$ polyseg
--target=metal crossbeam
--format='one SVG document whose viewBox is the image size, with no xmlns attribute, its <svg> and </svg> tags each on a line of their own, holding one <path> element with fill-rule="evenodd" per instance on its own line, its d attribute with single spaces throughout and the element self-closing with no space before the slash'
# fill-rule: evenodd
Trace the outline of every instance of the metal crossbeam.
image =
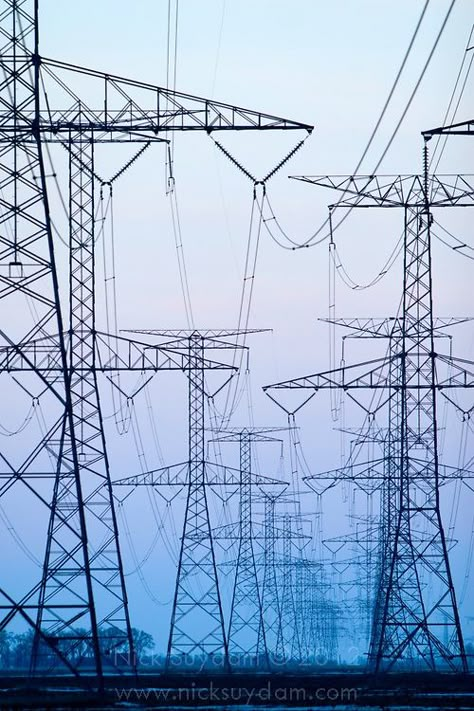
<svg viewBox="0 0 474 711">
<path fill-rule="evenodd" d="M 428 200 L 430 209 L 455 206 L 462 207 L 472 207 L 474 203 L 474 175 L 430 175 L 428 192 L 426 192 L 424 182 L 424 175 L 413 174 L 392 176 L 291 176 L 293 179 L 319 186 L 333 189 L 342 193 L 342 197 L 337 203 L 337 207 L 352 207 L 367 208 L 374 207 L 424 209 Z"/>
<path fill-rule="evenodd" d="M 428 140 L 435 135 L 457 135 L 459 136 L 474 135 L 474 119 L 442 127 L 427 130 L 422 132 L 423 137 Z"/>
</svg>

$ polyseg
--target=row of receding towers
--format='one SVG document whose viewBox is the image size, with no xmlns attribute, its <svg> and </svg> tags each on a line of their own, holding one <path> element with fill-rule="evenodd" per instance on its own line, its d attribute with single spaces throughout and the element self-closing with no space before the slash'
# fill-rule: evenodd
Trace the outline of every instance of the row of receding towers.
<svg viewBox="0 0 474 711">
<path fill-rule="evenodd" d="M 247 626 L 255 632 L 251 653 L 268 661 L 269 649 L 282 656 L 301 653 L 287 647 L 284 628 L 295 618 L 302 635 L 293 634 L 291 646 L 310 648 L 333 628 L 334 613 L 317 587 L 322 578 L 307 560 L 291 561 L 291 520 L 281 523 L 285 551 L 280 565 L 290 566 L 279 591 L 272 546 L 278 534 L 270 510 L 275 502 L 267 494 L 263 571 L 266 584 L 259 588 L 251 525 L 251 487 L 269 484 L 250 472 L 250 442 L 265 433 L 242 428 L 238 433 L 242 455 L 240 472 L 210 470 L 204 458 L 205 370 L 229 370 L 229 365 L 206 358 L 206 349 L 234 349 L 238 334 L 207 332 L 149 334 L 140 340 L 97 332 L 95 318 L 95 245 L 96 181 L 94 150 L 98 143 L 161 143 L 160 134 L 180 130 L 311 130 L 311 126 L 40 58 L 37 0 L 7 0 L 0 12 L 2 81 L 0 90 L 1 240 L 0 298 L 2 317 L 0 358 L 2 381 L 9 399 L 30 398 L 35 423 L 3 447 L 0 491 L 6 510 L 18 489 L 47 522 L 45 553 L 36 582 L 20 590 L 22 581 L 5 581 L 0 588 L 0 630 L 7 631 L 20 618 L 33 632 L 30 672 L 95 673 L 98 677 L 117 668 L 115 651 L 128 649 L 129 661 L 121 669 L 134 671 L 133 640 L 97 379 L 98 371 L 112 376 L 118 372 L 154 373 L 164 370 L 185 370 L 189 381 L 189 460 L 185 470 L 149 473 L 139 483 L 186 485 L 187 499 L 167 655 L 229 658 L 229 644 Z M 393 332 L 391 358 L 369 367 L 313 376 L 273 386 L 274 396 L 279 388 L 388 388 L 392 405 L 382 514 L 379 582 L 370 653 L 371 663 L 379 670 L 398 664 L 466 670 L 466 658 L 440 514 L 436 408 L 436 389 L 472 386 L 472 377 L 465 364 L 451 362 L 451 374 L 441 385 L 436 378 L 433 334 L 430 227 L 432 206 L 471 204 L 473 191 L 466 181 L 456 178 L 448 185 L 426 174 L 382 183 L 374 177 L 328 184 L 343 191 L 342 204 L 403 206 L 405 215 L 404 312 Z M 228 630 L 224 622 L 207 498 L 213 480 L 215 486 L 238 486 L 240 497 L 239 541 L 233 604 Z M 67 151 L 69 170 L 69 308 L 67 314 L 61 299 L 54 245 L 56 228 L 49 190 L 45 156 L 50 143 L 61 144 Z M 71 84 L 79 72 L 82 93 L 101 97 L 96 109 L 72 91 Z M 257 610 L 250 614 L 244 601 L 252 596 Z M 268 606 L 277 621 L 263 625 Z M 433 576 L 437 584 L 428 587 L 427 576 Z M 330 655 L 336 651 L 333 641 L 327 643 Z"/>
</svg>

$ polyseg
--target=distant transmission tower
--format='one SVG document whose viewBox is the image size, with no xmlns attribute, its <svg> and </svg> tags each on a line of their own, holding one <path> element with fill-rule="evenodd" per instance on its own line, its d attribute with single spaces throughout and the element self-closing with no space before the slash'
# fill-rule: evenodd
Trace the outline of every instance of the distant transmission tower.
<svg viewBox="0 0 474 711">
<path fill-rule="evenodd" d="M 332 476 L 335 481 L 349 481 L 362 488 L 365 493 L 379 493 L 380 501 L 379 531 L 377 536 L 375 531 L 371 533 L 367 528 L 365 546 L 371 549 L 378 543 L 378 570 L 374 571 L 367 561 L 367 571 L 372 570 L 368 583 L 375 583 L 373 590 L 368 587 L 366 591 L 370 599 L 374 595 L 375 605 L 371 615 L 371 638 L 369 658 L 373 656 L 373 646 L 379 644 L 380 630 L 383 619 L 383 607 L 393 554 L 391 549 L 394 539 L 392 528 L 396 520 L 397 494 L 397 480 L 401 459 L 401 442 L 400 438 L 401 418 L 401 408 L 402 360 L 400 356 L 402 347 L 402 319 L 394 317 L 388 318 L 339 318 L 334 320 L 320 319 L 346 329 L 346 334 L 342 338 L 343 344 L 346 339 L 371 339 L 388 341 L 388 373 L 387 377 L 388 403 L 388 427 L 377 434 L 378 441 L 383 449 L 383 459 L 354 464 L 352 454 L 349 460 L 347 466 L 333 472 L 327 472 L 324 476 Z M 446 328 L 472 321 L 467 317 L 438 318 L 433 320 L 433 334 L 435 339 L 451 339 L 450 335 L 444 332 Z M 441 484 L 470 476 L 467 472 L 447 469 L 440 466 L 439 480 Z M 305 478 L 306 483 L 311 486 L 322 478 L 319 474 Z M 382 402 L 371 406 L 372 415 L 387 402 Z M 373 436 L 360 434 L 361 441 L 367 443 Z M 418 434 L 417 445 L 421 447 Z M 357 531 L 357 542 L 361 540 Z"/>
<path fill-rule="evenodd" d="M 243 451 L 240 470 L 208 462 L 205 457 L 205 406 L 206 394 L 205 371 L 228 369 L 231 378 L 236 366 L 206 360 L 204 356 L 207 351 L 221 351 L 232 352 L 243 347 L 236 342 L 243 333 L 258 333 L 256 329 L 252 331 L 198 330 L 163 331 L 145 330 L 136 331 L 164 341 L 162 345 L 174 352 L 184 349 L 189 353 L 188 421 L 189 460 L 183 465 L 178 465 L 115 481 L 114 486 L 185 486 L 187 491 L 186 503 L 168 645 L 166 665 L 176 667 L 180 660 L 199 665 L 215 663 L 230 669 L 228 636 L 226 632 L 215 552 L 215 538 L 210 519 L 207 494 L 208 488 L 217 486 L 238 488 L 245 501 L 244 526 L 248 525 L 250 491 L 253 486 L 279 485 L 277 480 L 254 474 L 251 470 L 247 450 Z M 219 387 L 219 391 L 230 381 L 229 377 Z M 216 472 L 209 476 L 209 470 Z"/>
<path fill-rule="evenodd" d="M 261 587 L 258 580 L 254 546 L 254 527 L 252 505 L 252 444 L 256 442 L 281 442 L 280 439 L 270 436 L 272 432 L 287 430 L 282 427 L 236 427 L 219 430 L 215 442 L 238 442 L 240 453 L 240 471 L 241 475 L 239 513 L 239 538 L 234 585 L 232 597 L 228 636 L 229 653 L 233 659 L 240 655 L 254 657 L 257 665 L 259 664 L 259 656 L 263 657 L 265 667 L 270 669 L 270 660 L 266 638 L 265 612 Z"/>
</svg>

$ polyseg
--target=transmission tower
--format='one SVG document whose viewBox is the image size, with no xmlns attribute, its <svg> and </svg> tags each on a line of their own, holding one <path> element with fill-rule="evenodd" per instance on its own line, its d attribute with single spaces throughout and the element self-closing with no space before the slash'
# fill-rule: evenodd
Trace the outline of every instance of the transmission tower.
<svg viewBox="0 0 474 711">
<path fill-rule="evenodd" d="M 281 627 L 281 604 L 279 592 L 277 569 L 275 553 L 275 544 L 277 538 L 275 524 L 275 508 L 277 500 L 282 495 L 281 491 L 268 492 L 264 491 L 261 498 L 264 503 L 264 542 L 262 596 L 262 605 L 265 615 L 260 635 L 261 641 L 265 632 L 265 641 L 271 656 L 276 655 L 280 645 Z"/>
<path fill-rule="evenodd" d="M 205 398 L 214 396 L 229 382 L 229 378 L 212 394 L 206 392 L 205 370 L 216 369 L 216 365 L 204 359 L 205 351 L 212 350 L 232 352 L 243 347 L 235 343 L 243 333 L 255 333 L 260 331 L 165 331 L 142 330 L 134 332 L 144 333 L 155 338 L 166 338 L 163 345 L 174 351 L 187 348 L 190 362 L 188 395 L 189 411 L 189 460 L 184 464 L 118 480 L 114 486 L 186 486 L 187 496 L 168 644 L 166 665 L 176 667 L 179 661 L 202 663 L 216 663 L 220 657 L 225 668 L 229 668 L 229 641 L 225 629 L 223 609 L 215 553 L 215 539 L 210 520 L 207 496 L 208 486 L 238 487 L 243 505 L 244 520 L 240 524 L 248 537 L 247 527 L 251 513 L 251 488 L 255 486 L 278 485 L 279 481 L 251 473 L 250 451 L 243 445 L 241 452 L 241 465 L 239 470 L 210 463 L 205 460 Z M 244 546 L 242 553 L 242 565 L 252 563 L 246 559 L 248 551 Z M 233 375 L 236 366 L 220 364 L 219 368 L 227 368 Z M 218 471 L 211 480 L 208 474 L 209 469 Z M 236 438 L 232 432 L 228 432 L 229 439 Z M 176 474 L 169 474 L 174 467 Z M 239 540 L 245 535 L 239 532 Z"/>
<path fill-rule="evenodd" d="M 303 592 L 304 579 L 302 574 L 304 562 L 302 555 L 304 546 L 309 542 L 303 534 L 303 524 L 308 523 L 308 519 L 303 519 L 300 512 L 294 513 L 286 512 L 275 516 L 277 523 L 279 520 L 281 527 L 282 549 L 277 565 L 279 572 L 280 602 L 280 614 L 276 653 L 279 660 L 283 660 L 287 663 L 300 662 L 304 657 L 305 641 L 305 612 L 303 608 L 304 590 Z"/>
<path fill-rule="evenodd" d="M 263 524 L 253 524 L 252 529 L 252 540 L 264 549 L 261 555 L 256 555 L 254 550 L 255 569 L 262 572 L 258 576 L 262 610 L 256 647 L 258 657 L 263 656 L 266 648 L 270 664 L 280 668 L 281 664 L 299 660 L 300 656 L 292 658 L 291 651 L 300 653 L 300 645 L 294 640 L 300 637 L 300 622 L 303 617 L 303 609 L 298 609 L 297 600 L 297 590 L 302 594 L 302 585 L 298 586 L 295 572 L 302 559 L 291 553 L 296 546 L 299 554 L 312 538 L 301 530 L 301 525 L 306 522 L 299 516 L 289 514 L 289 524 L 284 525 L 285 514 L 276 514 L 275 509 L 276 502 L 287 505 L 298 503 L 290 496 L 286 495 L 282 487 L 285 483 L 268 479 L 258 484 L 260 491 L 252 500 L 265 503 Z M 219 527 L 214 534 L 214 540 L 232 541 L 240 545 L 241 529 L 240 522 Z M 285 597 L 281 593 L 286 584 Z M 275 525 L 278 519 L 282 522 L 280 526 Z M 277 541 L 282 545 L 277 551 Z M 298 529 L 294 524 L 298 519 Z M 273 491 L 269 488 L 273 483 Z"/>
<path fill-rule="evenodd" d="M 82 646 L 92 655 L 96 677 L 101 681 L 105 657 L 110 660 L 114 651 L 127 646 L 132 660 L 134 655 L 127 601 L 97 382 L 99 335 L 95 330 L 94 262 L 94 146 L 101 142 L 159 142 L 158 133 L 171 131 L 258 130 L 312 128 L 267 115 L 40 57 L 39 50 L 39 0 L 11 0 L 0 15 L 2 35 L 1 60 L 3 70 L 1 132 L 3 179 L 2 222 L 5 228 L 1 298 L 5 311 L 1 372 L 28 372 L 37 382 L 28 392 L 45 389 L 48 415 L 44 430 L 21 456 L 4 453 L 3 494 L 20 481 L 50 513 L 42 580 L 20 596 L 1 589 L 3 617 L 0 621 L 2 631 L 19 615 L 35 633 L 31 667 L 32 674 L 44 664 L 79 676 L 85 657 L 77 652 Z M 44 154 L 45 142 L 60 143 L 69 151 L 70 287 L 70 318 L 68 338 L 63 327 Z M 149 360 L 140 345 L 129 342 L 129 353 L 124 339 L 116 342 L 121 355 L 106 353 L 103 359 L 111 370 Z M 102 96 L 98 109 L 92 108 L 69 87 L 73 77 L 79 77 L 83 89 Z M 25 302 L 34 310 L 33 325 L 24 333 L 10 315 L 27 313 Z M 52 109 L 46 98 L 46 84 L 52 87 L 51 95 L 66 107 Z M 53 491 L 45 496 L 38 482 L 46 477 L 53 481 Z M 151 359 L 163 360 L 156 350 Z"/>
<path fill-rule="evenodd" d="M 397 482 L 397 473 L 400 467 L 401 381 L 402 318 L 389 318 L 353 318 L 319 319 L 344 328 L 348 332 L 342 338 L 342 360 L 345 361 L 344 344 L 347 339 L 365 339 L 388 340 L 388 427 L 377 434 L 377 439 L 383 450 L 383 459 L 377 463 L 373 461 L 365 463 L 367 476 L 359 471 L 356 483 L 367 494 L 379 493 L 380 499 L 379 533 L 378 542 L 374 532 L 367 531 L 365 542 L 368 554 L 377 542 L 378 548 L 378 569 L 374 578 L 374 571 L 368 560 L 366 566 L 367 572 L 371 571 L 366 587 L 366 592 L 369 600 L 375 595 L 374 610 L 369 612 L 371 619 L 371 648 L 378 643 L 383 615 L 383 606 L 393 554 L 390 547 L 393 541 L 392 527 L 396 518 Z M 450 335 L 444 332 L 446 328 L 472 321 L 467 317 L 438 318 L 433 320 L 433 334 L 435 339 L 451 339 Z M 470 473 L 455 471 L 440 473 L 440 483 L 467 477 Z M 352 463 L 354 456 L 351 452 L 347 469 L 347 479 L 351 479 Z M 366 435 L 360 434 L 360 442 L 365 444 L 374 438 L 371 434 Z M 343 471 L 336 474 L 336 481 L 346 480 Z M 374 477 L 374 471 L 377 467 L 381 473 L 381 477 Z M 357 530 L 357 545 L 362 542 Z M 309 476 L 306 481 L 311 487 L 312 481 Z M 374 653 L 369 650 L 369 658 Z"/>
<path fill-rule="evenodd" d="M 396 476 L 395 516 L 388 548 L 390 560 L 378 640 L 372 645 L 371 666 L 376 671 L 418 668 L 467 672 L 466 656 L 440 509 L 440 473 L 436 397 L 438 389 L 473 387 L 472 364 L 437 354 L 434 349 L 432 276 L 431 271 L 431 225 L 433 208 L 474 205 L 474 189 L 465 176 L 428 176 L 428 160 L 425 146 L 423 175 L 387 177 L 368 176 L 330 177 L 301 177 L 303 181 L 332 188 L 343 192 L 337 207 L 400 207 L 404 209 L 404 268 L 400 366 L 400 451 Z M 270 386 L 273 395 L 279 389 L 328 389 L 343 388 L 352 393 L 357 389 L 386 389 L 389 385 L 389 358 L 373 361 Z M 453 371 L 444 378 L 440 377 L 439 370 L 448 363 Z M 433 582 L 429 586 L 424 582 L 431 577 Z"/>
<path fill-rule="evenodd" d="M 175 591 L 167 653 L 167 665 L 174 653 L 190 655 L 200 652 L 209 655 L 223 652 L 224 664 L 228 667 L 228 643 L 226 638 L 222 605 L 218 579 L 205 482 L 205 447 L 204 438 L 205 416 L 204 409 L 205 405 L 204 358 L 205 340 L 201 334 L 195 332 L 189 336 L 189 348 L 194 366 L 189 378 L 189 480 Z M 196 622 L 196 630 L 190 633 L 188 625 L 190 619 Z M 201 588 L 197 597 L 195 591 L 197 574 Z M 200 640 L 196 640 L 196 634 L 201 634 Z"/>
<path fill-rule="evenodd" d="M 219 430 L 214 442 L 239 442 L 241 480 L 239 508 L 239 537 L 235 576 L 231 606 L 228 636 L 229 653 L 233 657 L 241 655 L 253 657 L 259 665 L 259 657 L 263 656 L 265 668 L 270 668 L 269 652 L 266 638 L 266 626 L 264 620 L 263 596 L 258 580 L 254 548 L 254 534 L 251 479 L 252 465 L 252 444 L 256 442 L 281 442 L 280 439 L 270 436 L 272 432 L 287 430 L 282 427 L 236 427 Z"/>
</svg>

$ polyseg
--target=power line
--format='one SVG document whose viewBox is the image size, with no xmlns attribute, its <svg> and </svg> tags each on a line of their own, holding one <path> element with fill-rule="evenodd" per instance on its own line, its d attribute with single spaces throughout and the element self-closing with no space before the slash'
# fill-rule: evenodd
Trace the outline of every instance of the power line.
<svg viewBox="0 0 474 711">
<path fill-rule="evenodd" d="M 403 122 L 423 80 L 443 33 L 456 1 L 452 0 L 420 75 L 390 138 L 371 173 L 374 174 L 378 169 L 390 148 Z M 406 52 L 384 106 L 361 157 L 353 173 L 354 174 L 358 171 L 373 141 L 388 107 L 410 55 L 428 6 L 430 0 L 426 0 Z M 330 223 L 327 217 L 309 238 L 303 242 L 299 242 L 286 236 L 296 249 L 306 248 L 318 245 L 330 236 L 329 232 L 317 241 L 313 242 Z M 333 228 L 335 232 L 347 219 L 352 211 L 351 207 Z M 340 204 L 344 199 L 343 193 L 336 204 Z M 273 217 L 277 221 L 272 209 Z"/>
<path fill-rule="evenodd" d="M 467 69 L 456 105 L 450 119 L 449 114 L 463 70 L 466 60 L 468 51 L 473 49 L 470 45 L 474 32 L 474 23 L 470 31 L 469 37 L 463 52 L 461 64 L 447 108 L 442 123 L 443 126 L 449 123 L 454 123 L 461 100 L 463 96 L 474 58 L 474 52 L 472 52 L 468 68 Z M 436 173 L 447 143 L 448 135 L 444 135 L 439 134 L 437 137 L 435 147 L 430 160 L 430 169 L 433 173 Z M 441 141 L 443 142 L 441 149 L 434 168 L 431 168 L 433 162 Z"/>
</svg>

